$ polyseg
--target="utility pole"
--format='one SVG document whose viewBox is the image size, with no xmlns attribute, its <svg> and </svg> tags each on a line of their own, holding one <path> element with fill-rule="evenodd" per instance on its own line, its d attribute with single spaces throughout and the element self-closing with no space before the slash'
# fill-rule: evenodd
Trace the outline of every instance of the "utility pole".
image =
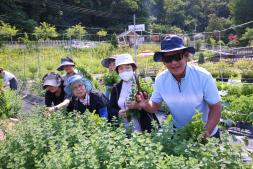
<svg viewBox="0 0 253 169">
<path fill-rule="evenodd" d="M 195 36 L 197 31 L 196 28 L 197 30 L 197 23 L 196 22 L 198 21 L 195 21 L 194 36 L 194 48 L 196 48 Z"/>
<path fill-rule="evenodd" d="M 136 19 L 135 12 L 133 16 L 134 28 L 134 61 L 136 64 L 137 47 L 136 40 Z"/>
</svg>

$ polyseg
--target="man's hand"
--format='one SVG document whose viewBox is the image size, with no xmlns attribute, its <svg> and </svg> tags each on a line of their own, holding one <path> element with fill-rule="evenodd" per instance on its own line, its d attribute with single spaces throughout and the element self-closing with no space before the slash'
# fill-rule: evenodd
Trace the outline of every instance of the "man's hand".
<svg viewBox="0 0 253 169">
<path fill-rule="evenodd" d="M 149 101 L 148 96 L 146 92 L 139 92 L 136 96 L 136 101 L 138 104 L 137 108 L 140 109 L 144 109 L 149 103 Z"/>
</svg>

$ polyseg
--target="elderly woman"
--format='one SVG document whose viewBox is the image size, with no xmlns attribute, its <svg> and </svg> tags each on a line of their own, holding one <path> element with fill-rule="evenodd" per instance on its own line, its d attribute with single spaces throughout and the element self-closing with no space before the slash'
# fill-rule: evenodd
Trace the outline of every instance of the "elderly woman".
<svg viewBox="0 0 253 169">
<path fill-rule="evenodd" d="M 121 81 L 113 87 L 111 95 L 110 104 L 110 117 L 115 116 L 123 119 L 126 128 L 129 128 L 129 122 L 130 122 L 127 116 L 128 107 L 126 107 L 126 103 L 128 99 L 132 92 L 132 90 L 134 86 L 135 81 L 134 80 L 134 71 L 136 71 L 137 67 L 133 60 L 131 55 L 127 54 L 122 54 L 117 56 L 116 61 L 116 71 L 119 75 L 121 79 Z M 152 127 L 151 122 L 154 118 L 157 122 L 158 121 L 155 115 L 153 114 L 149 114 L 143 110 L 142 109 L 139 117 L 132 117 L 131 121 L 133 124 L 133 130 L 139 132 L 146 131 L 150 132 Z"/>
<path fill-rule="evenodd" d="M 52 72 L 47 74 L 43 77 L 43 89 L 47 90 L 46 91 L 45 96 L 45 105 L 48 107 L 52 107 L 53 105 L 55 106 L 63 102 L 65 97 L 64 87 L 63 84 L 63 80 L 60 75 Z"/>
<path fill-rule="evenodd" d="M 95 111 L 96 114 L 99 114 L 100 117 L 108 118 L 108 113 L 107 106 L 109 101 L 107 99 L 104 94 L 98 91 L 92 90 L 89 80 L 85 79 L 82 77 L 78 75 L 73 75 L 75 76 L 70 77 L 68 81 L 67 85 L 64 89 L 64 90 L 68 96 L 72 96 L 70 102 L 68 106 L 68 111 L 73 111 L 75 110 L 80 112 L 83 113 L 87 110 L 91 112 Z"/>
<path fill-rule="evenodd" d="M 78 74 L 78 72 L 75 68 L 75 63 L 72 59 L 71 57 L 63 57 L 61 60 L 61 62 L 57 69 L 59 71 L 64 71 L 65 73 L 62 77 L 64 81 L 64 86 L 66 86 L 68 79 L 72 76 Z"/>
<path fill-rule="evenodd" d="M 115 74 L 114 70 L 115 72 L 115 65 L 116 55 L 113 55 L 113 56 L 106 58 L 101 61 L 101 63 L 104 67 L 108 69 L 109 73 L 109 75 L 113 76 Z M 104 78 L 105 88 L 105 95 L 109 100 L 110 98 L 112 86 L 115 84 L 106 84 L 105 80 Z"/>
</svg>

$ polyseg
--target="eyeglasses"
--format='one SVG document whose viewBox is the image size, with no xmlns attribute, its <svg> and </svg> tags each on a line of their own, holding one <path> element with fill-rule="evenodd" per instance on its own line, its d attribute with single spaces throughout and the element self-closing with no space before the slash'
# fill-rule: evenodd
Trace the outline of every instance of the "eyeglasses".
<svg viewBox="0 0 253 169">
<path fill-rule="evenodd" d="M 164 56 L 162 57 L 162 61 L 166 63 L 171 63 L 174 59 L 174 61 L 178 61 L 182 60 L 183 56 L 183 53 L 179 53 L 171 56 Z"/>
</svg>

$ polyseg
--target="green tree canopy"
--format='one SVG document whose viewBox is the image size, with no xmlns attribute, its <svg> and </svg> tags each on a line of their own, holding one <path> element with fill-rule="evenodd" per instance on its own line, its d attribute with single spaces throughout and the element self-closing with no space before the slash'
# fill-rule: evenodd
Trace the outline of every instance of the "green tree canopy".
<svg viewBox="0 0 253 169">
<path fill-rule="evenodd" d="M 35 27 L 33 35 L 35 35 L 36 39 L 41 40 L 47 40 L 51 38 L 54 38 L 58 36 L 58 34 L 56 30 L 55 26 L 52 25 L 45 22 L 40 23 L 40 26 L 37 26 Z"/>
<path fill-rule="evenodd" d="M 84 25 L 83 27 L 80 23 L 67 29 L 66 32 L 68 38 L 77 38 L 81 39 L 87 32 L 85 29 Z"/>
</svg>

